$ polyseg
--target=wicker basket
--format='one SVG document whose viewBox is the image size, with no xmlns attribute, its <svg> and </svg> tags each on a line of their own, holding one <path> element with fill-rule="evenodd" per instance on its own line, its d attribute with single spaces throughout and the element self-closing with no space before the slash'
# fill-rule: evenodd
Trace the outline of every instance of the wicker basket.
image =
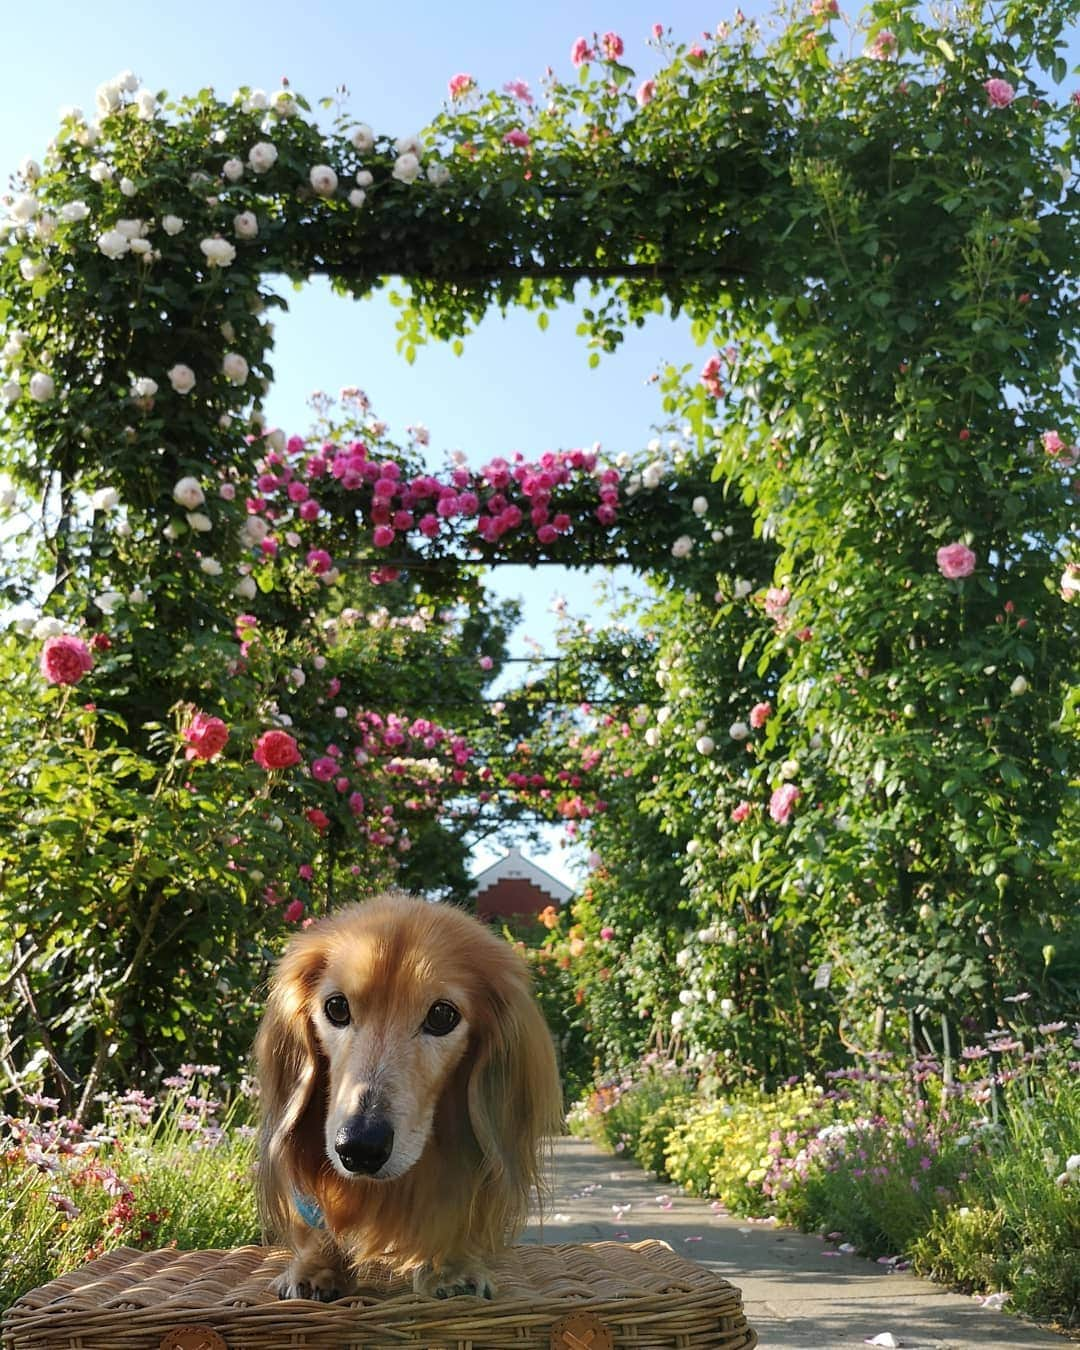
<svg viewBox="0 0 1080 1350">
<path fill-rule="evenodd" d="M 2 1350 L 386 1350 L 420 1346 L 427 1350 L 715 1350 L 751 1350 L 758 1338 L 746 1323 L 738 1288 L 677 1255 L 661 1241 L 632 1244 L 607 1243 L 512 1248 L 493 1266 L 499 1292 L 493 1303 L 465 1296 L 443 1301 L 417 1297 L 406 1279 L 378 1266 L 365 1269 L 358 1293 L 329 1304 L 303 1300 L 279 1302 L 267 1287 L 289 1259 L 283 1250 L 250 1246 L 228 1251 L 189 1252 L 117 1250 L 20 1298 L 9 1310 L 3 1322 Z"/>
</svg>

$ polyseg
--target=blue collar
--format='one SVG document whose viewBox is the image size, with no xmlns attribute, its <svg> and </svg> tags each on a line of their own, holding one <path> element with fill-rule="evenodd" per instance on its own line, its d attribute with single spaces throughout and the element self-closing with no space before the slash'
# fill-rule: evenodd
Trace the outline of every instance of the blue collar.
<svg viewBox="0 0 1080 1350">
<path fill-rule="evenodd" d="M 312 1229 L 325 1229 L 326 1225 L 322 1211 L 314 1198 L 303 1194 L 294 1188 L 291 1192 L 291 1198 L 295 1208 L 305 1223 Z"/>
</svg>

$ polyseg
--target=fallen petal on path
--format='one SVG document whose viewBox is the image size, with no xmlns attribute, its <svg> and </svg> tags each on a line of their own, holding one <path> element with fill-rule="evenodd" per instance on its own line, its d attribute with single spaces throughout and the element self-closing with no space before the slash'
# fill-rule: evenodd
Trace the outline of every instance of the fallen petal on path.
<svg viewBox="0 0 1080 1350">
<path fill-rule="evenodd" d="M 896 1350 L 904 1344 L 891 1333 L 884 1332 L 864 1341 L 865 1344 L 881 1347 L 891 1348 L 891 1350 Z"/>
</svg>

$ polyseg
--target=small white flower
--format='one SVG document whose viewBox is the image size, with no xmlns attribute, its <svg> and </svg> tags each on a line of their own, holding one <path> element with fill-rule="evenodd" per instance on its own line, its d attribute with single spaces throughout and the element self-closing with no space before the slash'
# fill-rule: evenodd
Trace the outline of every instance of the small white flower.
<svg viewBox="0 0 1080 1350">
<path fill-rule="evenodd" d="M 8 213 L 10 218 L 21 224 L 27 223 L 37 215 L 40 205 L 35 195 L 28 193 L 23 193 L 16 197 L 8 209 Z"/>
<path fill-rule="evenodd" d="M 47 265 L 43 260 L 36 261 L 26 258 L 21 258 L 19 265 L 20 273 L 24 280 L 28 281 L 33 281 L 47 270 Z"/>
<path fill-rule="evenodd" d="M 338 185 L 338 177 L 335 171 L 328 165 L 319 164 L 312 167 L 309 173 L 309 181 L 313 190 L 320 196 L 329 197 L 335 193 Z"/>
<path fill-rule="evenodd" d="M 672 1029 L 678 1031 L 684 1024 L 685 1018 L 685 1014 L 684 1010 L 680 1008 L 672 1012 L 670 1018 Z"/>
<path fill-rule="evenodd" d="M 701 845 L 697 839 L 690 839 L 686 846 L 686 854 L 692 857 L 696 856 L 700 853 Z"/>
<path fill-rule="evenodd" d="M 4 474 L 0 476 L 0 511 L 8 511 L 15 504 L 17 493 L 14 483 L 8 475 Z"/>
<path fill-rule="evenodd" d="M 177 481 L 173 490 L 173 499 L 188 511 L 194 511 L 205 502 L 205 495 L 198 479 L 192 476 L 186 476 Z"/>
<path fill-rule="evenodd" d="M 693 499 L 692 506 L 692 511 L 696 516 L 701 517 L 707 513 L 708 509 L 708 500 L 703 496 L 698 496 Z"/>
<path fill-rule="evenodd" d="M 196 382 L 195 372 L 187 364 L 178 363 L 167 371 L 169 381 L 174 391 L 181 395 L 185 395 L 191 392 Z"/>
<path fill-rule="evenodd" d="M 243 112 L 266 111 L 269 106 L 269 97 L 263 89 L 253 89 L 244 99 L 242 105 Z"/>
<path fill-rule="evenodd" d="M 239 596 L 241 600 L 254 600 L 258 592 L 254 577 L 241 577 L 233 588 L 233 595 Z"/>
<path fill-rule="evenodd" d="M 55 382 L 52 376 L 43 372 L 37 372 L 30 377 L 29 388 L 30 397 L 36 402 L 43 403 L 52 399 L 55 394 Z"/>
<path fill-rule="evenodd" d="M 83 200 L 75 200 L 64 205 L 59 212 L 61 219 L 68 222 L 76 222 L 85 219 L 90 213 L 88 205 Z"/>
<path fill-rule="evenodd" d="M 248 161 L 255 173 L 260 174 L 267 172 L 273 167 L 278 157 L 277 147 L 268 142 L 260 142 L 252 146 L 248 154 Z"/>
<path fill-rule="evenodd" d="M 131 240 L 130 246 L 132 253 L 148 261 L 152 261 L 153 250 L 152 245 L 149 240 L 139 238 Z"/>
<path fill-rule="evenodd" d="M 683 535 L 676 539 L 672 545 L 671 550 L 672 556 L 678 559 L 686 558 L 691 552 L 693 548 L 693 541 L 689 536 Z"/>
<path fill-rule="evenodd" d="M 166 234 L 170 236 L 174 236 L 178 234 L 183 230 L 185 223 L 183 219 L 173 214 L 167 214 L 162 219 L 162 227 Z"/>
<path fill-rule="evenodd" d="M 96 596 L 94 602 L 99 610 L 107 616 L 111 616 L 114 612 L 118 605 L 122 603 L 125 597 L 122 593 L 112 590 L 103 592 Z"/>
<path fill-rule="evenodd" d="M 392 172 L 393 178 L 404 183 L 413 183 L 419 175 L 421 170 L 420 161 L 414 153 L 404 153 L 399 156 L 395 162 Z"/>
<path fill-rule="evenodd" d="M 348 195 L 348 202 L 353 208 L 358 209 L 364 206 L 366 199 L 366 192 L 360 188 L 355 188 Z"/>
<path fill-rule="evenodd" d="M 435 186 L 440 187 L 446 185 L 451 176 L 449 166 L 440 162 L 430 164 L 427 173 L 428 180 Z"/>
<path fill-rule="evenodd" d="M 235 385 L 241 385 L 247 380 L 249 373 L 249 365 L 246 359 L 239 353 L 231 352 L 224 356 L 222 364 L 223 374 Z"/>
<path fill-rule="evenodd" d="M 119 184 L 119 189 L 122 195 L 129 197 L 135 196 L 137 189 L 135 184 L 129 177 L 122 177 Z"/>
<path fill-rule="evenodd" d="M 215 576 L 220 576 L 223 570 L 220 562 L 216 559 L 212 557 L 203 557 L 200 561 L 200 568 L 204 574 Z"/>
<path fill-rule="evenodd" d="M 65 626 L 60 620 L 53 616 L 43 616 L 36 621 L 31 631 L 31 637 L 40 640 L 62 635 L 65 631 Z"/>
<path fill-rule="evenodd" d="M 753 584 L 749 581 L 741 578 L 737 578 L 735 583 L 734 590 L 734 596 L 736 600 L 744 599 L 753 589 Z"/>
<path fill-rule="evenodd" d="M 395 142 L 395 151 L 398 156 L 412 154 L 418 159 L 422 158 L 424 150 L 421 140 L 416 136 L 399 137 Z"/>
<path fill-rule="evenodd" d="M 1023 675 L 1017 675 L 1011 683 L 1010 688 L 1011 694 L 1018 697 L 1027 693 L 1029 688 L 1029 683 Z"/>
<path fill-rule="evenodd" d="M 731 738 L 738 741 L 744 740 L 750 735 L 750 729 L 747 723 L 742 721 L 735 721 L 729 729 L 729 734 Z"/>
<path fill-rule="evenodd" d="M 113 229 L 103 233 L 98 237 L 97 246 L 104 255 L 113 260 L 118 259 L 130 251 L 130 240 L 118 230 Z"/>
<path fill-rule="evenodd" d="M 715 743 L 712 737 L 704 735 L 697 739 L 696 744 L 696 748 L 700 754 L 707 756 L 713 754 L 715 747 Z"/>
<path fill-rule="evenodd" d="M 17 380 L 7 380 L 0 388 L 0 398 L 2 398 L 5 404 L 9 406 L 17 402 L 21 395 L 21 387 Z"/>
<path fill-rule="evenodd" d="M 152 402 L 158 391 L 158 383 L 150 377 L 140 377 L 133 380 L 131 386 L 131 396 L 137 405 L 147 408 L 152 405 Z"/>
<path fill-rule="evenodd" d="M 209 516 L 201 512 L 189 512 L 186 517 L 189 528 L 196 533 L 206 533 L 211 531 L 213 527 L 212 521 Z"/>
<path fill-rule="evenodd" d="M 156 113 L 156 96 L 148 89 L 140 89 L 136 96 L 135 103 L 139 119 L 146 121 L 152 120 Z"/>
<path fill-rule="evenodd" d="M 259 220 L 254 211 L 241 211 L 239 215 L 233 217 L 233 229 L 238 239 L 254 239 L 259 232 Z"/>
<path fill-rule="evenodd" d="M 94 511 L 103 512 L 112 511 L 120 502 L 119 492 L 114 487 L 106 486 L 96 490 L 92 495 L 91 502 Z"/>
<path fill-rule="evenodd" d="M 207 260 L 209 267 L 225 267 L 231 265 L 236 256 L 236 248 L 225 239 L 214 237 L 200 240 L 200 248 Z"/>
<path fill-rule="evenodd" d="M 22 163 L 19 171 L 22 178 L 28 183 L 33 184 L 41 177 L 42 172 L 41 165 L 35 160 L 31 158 L 25 158 Z"/>
<path fill-rule="evenodd" d="M 798 776 L 800 767 L 798 761 L 794 759 L 789 759 L 782 762 L 780 769 L 781 778 L 785 780 L 789 780 Z"/>
<path fill-rule="evenodd" d="M 334 717 L 339 720 L 344 720 L 348 718 L 350 712 L 344 706 L 338 705 L 333 710 Z"/>
<path fill-rule="evenodd" d="M 271 111 L 283 118 L 295 115 L 298 110 L 298 105 L 295 99 L 287 89 L 280 89 L 273 94 L 271 100 Z"/>
<path fill-rule="evenodd" d="M 374 134 L 370 126 L 366 124 L 360 124 L 351 131 L 350 139 L 352 144 L 357 151 L 362 154 L 369 153 L 374 145 Z"/>
<path fill-rule="evenodd" d="M 234 158 L 229 158 L 223 165 L 222 171 L 224 176 L 229 182 L 234 183 L 239 181 L 243 178 L 244 172 L 244 164 L 240 159 Z"/>
<path fill-rule="evenodd" d="M 358 186 L 364 188 L 370 187 L 373 182 L 373 176 L 371 172 L 365 169 L 361 169 L 356 172 L 355 179 Z"/>
<path fill-rule="evenodd" d="M 721 999 L 719 1003 L 719 1008 L 722 1015 L 726 1017 L 730 1017 L 734 1011 L 735 1007 L 734 1001 L 731 998 L 727 997 Z"/>
</svg>

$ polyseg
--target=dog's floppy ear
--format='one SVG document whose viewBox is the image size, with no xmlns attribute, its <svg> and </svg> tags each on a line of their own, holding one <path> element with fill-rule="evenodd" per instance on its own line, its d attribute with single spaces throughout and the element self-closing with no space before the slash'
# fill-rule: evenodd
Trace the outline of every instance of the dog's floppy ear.
<svg viewBox="0 0 1080 1350">
<path fill-rule="evenodd" d="M 254 1046 L 260 1101 L 259 1198 L 263 1224 L 271 1235 L 286 1232 L 292 1186 L 301 1178 L 305 1144 L 303 1121 L 313 1110 L 321 1114 L 323 1088 L 321 1061 L 308 1011 L 310 996 L 326 963 L 321 944 L 314 935 L 300 934 L 291 942 L 274 973 L 267 1004 Z"/>
<path fill-rule="evenodd" d="M 541 1192 L 543 1150 L 546 1139 L 561 1132 L 563 1116 L 561 1087 L 551 1036 L 532 994 L 528 972 L 521 958 L 507 947 L 505 964 L 491 990 L 486 1026 L 480 1027 L 478 1052 L 468 1085 L 468 1107 L 471 1126 L 483 1156 L 480 1183 L 485 1196 L 492 1250 L 523 1226 L 532 1194 Z"/>
</svg>

